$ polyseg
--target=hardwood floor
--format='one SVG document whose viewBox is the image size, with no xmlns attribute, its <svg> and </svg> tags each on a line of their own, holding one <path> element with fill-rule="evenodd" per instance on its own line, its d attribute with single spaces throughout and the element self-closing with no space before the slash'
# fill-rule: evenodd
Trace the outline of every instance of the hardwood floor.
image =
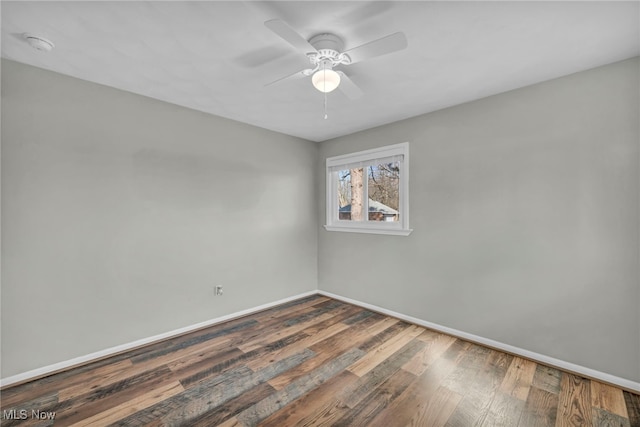
<svg viewBox="0 0 640 427">
<path fill-rule="evenodd" d="M 116 426 L 161 425 L 214 426 L 426 426 L 430 427 L 507 426 L 615 426 L 640 427 L 640 396 L 597 382 L 468 342 L 325 297 L 316 295 L 58 374 L 1 391 L 2 425 Z"/>
</svg>

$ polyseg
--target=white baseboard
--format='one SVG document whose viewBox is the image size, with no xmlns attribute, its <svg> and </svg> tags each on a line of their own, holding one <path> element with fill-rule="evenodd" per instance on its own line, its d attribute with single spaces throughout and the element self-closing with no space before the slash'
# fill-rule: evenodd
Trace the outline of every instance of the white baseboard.
<svg viewBox="0 0 640 427">
<path fill-rule="evenodd" d="M 316 290 L 307 292 L 283 299 L 202 322 L 139 340 L 109 348 L 82 356 L 18 374 L 6 378 L 0 379 L 0 387 L 3 388 L 10 385 L 27 381 L 73 367 L 81 365 L 130 350 L 190 332 L 257 312 L 298 299 L 317 294 Z"/>
<path fill-rule="evenodd" d="M 640 394 L 640 383 L 605 373 L 527 350 L 430 322 L 370 304 L 321 290 L 314 290 L 290 297 L 185 327 L 168 332 L 110 348 L 8 377 L 0 380 L 0 387 L 5 387 L 30 380 L 87 363 L 170 338 L 220 323 L 268 309 L 285 303 L 317 294 L 325 296 L 387 315 L 418 325 L 472 342 L 503 351 L 554 367 L 617 386 Z"/>
<path fill-rule="evenodd" d="M 520 356 L 534 361 L 589 378 L 615 385 L 636 393 L 640 393 L 640 383 L 595 370 L 534 352 L 479 336 L 471 334 L 406 315 L 356 300 L 320 290 L 319 294 L 400 319 L 421 326 L 472 342 Z"/>
</svg>

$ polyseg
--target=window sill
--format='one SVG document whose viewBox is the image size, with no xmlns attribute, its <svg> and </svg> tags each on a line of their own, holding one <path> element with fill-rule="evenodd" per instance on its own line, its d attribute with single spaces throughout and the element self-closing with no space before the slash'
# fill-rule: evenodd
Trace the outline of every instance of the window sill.
<svg viewBox="0 0 640 427">
<path fill-rule="evenodd" d="M 379 234 L 388 235 L 394 235 L 407 236 L 414 230 L 410 229 L 392 229 L 360 227 L 350 227 L 340 226 L 324 225 L 324 228 L 328 231 L 350 232 L 355 233 Z"/>
</svg>

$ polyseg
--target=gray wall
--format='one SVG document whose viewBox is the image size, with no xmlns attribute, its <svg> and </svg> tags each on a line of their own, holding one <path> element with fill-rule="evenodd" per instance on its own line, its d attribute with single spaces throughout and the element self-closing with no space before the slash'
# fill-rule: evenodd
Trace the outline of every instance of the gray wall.
<svg viewBox="0 0 640 427">
<path fill-rule="evenodd" d="M 405 237 L 319 231 L 319 288 L 435 323 L 636 381 L 640 380 L 639 177 L 639 62 L 636 58 L 322 143 L 320 148 L 319 173 L 320 199 L 324 193 L 324 161 L 326 157 L 406 141 L 410 141 L 410 208 L 412 235 Z M 324 218 L 324 200 L 318 208 L 320 219 Z"/>
<path fill-rule="evenodd" d="M 636 381 L 640 380 L 639 199 L 639 62 L 637 58 L 330 141 L 316 144 L 4 60 L 2 69 L 2 378 L 318 288 Z M 405 141 L 411 141 L 411 225 L 415 232 L 406 237 L 324 232 L 324 161 L 325 157 Z M 226 286 L 223 298 L 211 295 L 215 284 Z"/>
<path fill-rule="evenodd" d="M 317 285 L 317 211 L 315 174 L 318 152 L 317 144 L 9 61 L 2 60 L 2 377 L 8 376 L 316 289 Z M 212 296 L 216 283 L 226 287 L 223 297 Z"/>
</svg>

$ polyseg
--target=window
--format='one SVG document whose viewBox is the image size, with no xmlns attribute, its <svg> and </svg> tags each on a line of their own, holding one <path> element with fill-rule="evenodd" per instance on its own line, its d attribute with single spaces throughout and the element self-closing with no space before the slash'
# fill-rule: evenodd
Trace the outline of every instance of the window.
<svg viewBox="0 0 640 427">
<path fill-rule="evenodd" d="M 408 196 L 409 143 L 403 143 L 329 158 L 326 161 L 327 187 L 326 192 L 327 202 L 326 223 L 325 228 L 329 231 L 337 231 L 403 235 L 407 235 L 412 231 L 409 227 Z"/>
</svg>

